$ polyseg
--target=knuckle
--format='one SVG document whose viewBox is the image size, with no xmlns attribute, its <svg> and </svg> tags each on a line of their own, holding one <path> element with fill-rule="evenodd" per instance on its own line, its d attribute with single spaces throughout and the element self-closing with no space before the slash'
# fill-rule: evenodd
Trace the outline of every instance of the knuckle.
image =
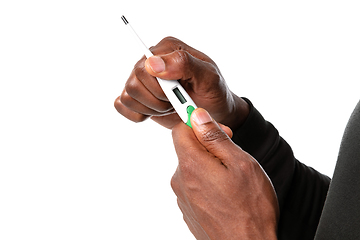
<svg viewBox="0 0 360 240">
<path fill-rule="evenodd" d="M 129 107 L 127 106 L 132 105 L 128 103 L 132 101 L 131 100 L 126 93 L 123 93 L 120 97 L 116 99 L 115 104 L 114 104 L 117 111 L 125 117 L 130 120 L 136 123 L 142 122 L 146 120 L 149 116 L 145 115 L 135 112 Z"/>
<path fill-rule="evenodd" d="M 189 53 L 183 50 L 178 50 L 175 52 L 177 56 L 176 60 L 179 65 L 183 68 L 187 67 L 189 65 L 190 59 Z"/>
<path fill-rule="evenodd" d="M 139 86 L 140 82 L 135 79 L 129 79 L 125 85 L 125 89 L 128 95 L 134 98 L 136 98 L 138 96 L 139 92 Z"/>
<path fill-rule="evenodd" d="M 179 190 L 179 185 L 178 181 L 177 172 L 175 172 L 175 173 L 172 177 L 170 182 L 171 186 L 171 187 L 176 194 Z"/>
<path fill-rule="evenodd" d="M 129 94 L 128 95 L 127 91 L 125 91 L 121 94 L 120 99 L 121 103 L 125 106 L 129 108 L 131 105 L 131 103 L 133 100 Z"/>
<path fill-rule="evenodd" d="M 172 53 L 172 58 L 170 59 L 171 63 L 169 64 L 175 72 L 181 73 L 181 78 L 187 78 L 188 75 L 193 75 L 191 74 L 195 69 L 195 64 L 194 64 L 192 56 L 186 51 L 184 50 L 177 50 Z"/>
<path fill-rule="evenodd" d="M 134 69 L 134 71 L 136 78 L 140 79 L 140 80 L 145 78 L 145 77 L 149 75 L 147 72 L 144 64 L 140 65 L 136 65 Z"/>
<path fill-rule="evenodd" d="M 238 163 L 238 167 L 242 172 L 246 174 L 250 174 L 254 173 L 259 166 L 256 161 L 252 159 L 247 156 L 245 156 L 245 160 L 243 157 L 242 161 L 239 161 Z"/>
<path fill-rule="evenodd" d="M 134 116 L 132 116 L 130 120 L 136 123 L 144 122 L 148 117 L 147 115 L 137 114 Z"/>
<path fill-rule="evenodd" d="M 137 115 L 133 117 L 132 120 L 133 122 L 138 123 L 143 122 L 147 119 L 148 119 L 149 116 L 141 114 L 135 114 Z"/>
<path fill-rule="evenodd" d="M 164 38 L 161 40 L 161 43 L 167 44 L 171 43 L 170 44 L 177 39 L 171 36 L 168 36 Z"/>
<path fill-rule="evenodd" d="M 183 45 L 183 42 L 176 38 L 171 36 L 170 36 L 163 38 L 159 44 L 163 44 L 168 47 L 174 50 L 178 49 L 178 47 Z"/>
<path fill-rule="evenodd" d="M 145 66 L 146 57 L 144 56 L 134 65 L 134 69 L 139 68 L 141 68 Z"/>
<path fill-rule="evenodd" d="M 209 130 L 208 130 L 202 134 L 202 139 L 204 142 L 211 143 L 218 143 L 229 139 L 228 137 L 221 129 L 217 128 L 213 128 Z"/>
<path fill-rule="evenodd" d="M 117 111 L 119 111 L 119 109 L 120 109 L 122 104 L 121 101 L 121 97 L 120 96 L 116 98 L 114 102 L 114 106 Z"/>
</svg>

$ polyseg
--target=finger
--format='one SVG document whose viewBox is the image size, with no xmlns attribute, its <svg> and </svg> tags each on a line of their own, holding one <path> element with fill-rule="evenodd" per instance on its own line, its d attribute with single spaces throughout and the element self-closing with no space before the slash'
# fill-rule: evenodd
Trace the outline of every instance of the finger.
<svg viewBox="0 0 360 240">
<path fill-rule="evenodd" d="M 211 58 L 210 58 L 205 54 L 198 50 L 191 47 L 180 40 L 176 38 L 172 37 L 167 37 L 163 39 L 155 46 L 150 48 L 151 52 L 155 55 L 162 54 L 166 54 L 179 50 L 184 50 L 190 53 L 194 57 L 207 62 L 214 63 Z"/>
<path fill-rule="evenodd" d="M 176 153 L 179 161 L 179 165 L 177 170 L 183 180 L 192 181 L 192 179 L 200 178 L 203 174 L 207 174 L 212 171 L 214 168 L 222 165 L 222 162 L 206 149 L 197 138 L 192 129 L 183 123 L 180 123 L 172 129 L 172 135 Z"/>
<path fill-rule="evenodd" d="M 134 99 L 137 102 L 156 112 L 163 113 L 168 112 L 173 109 L 173 108 L 169 101 L 165 101 L 160 99 L 153 94 L 143 83 L 144 82 L 140 81 L 137 77 L 130 77 L 125 85 L 125 94 L 128 94 L 131 99 L 124 99 L 130 101 Z M 145 112 L 142 111 L 141 113 L 149 115 L 160 115 L 158 114 L 154 114 L 153 111 Z M 164 99 L 162 96 L 160 97 Z M 154 77 L 149 76 L 152 78 Z M 126 105 L 125 101 L 124 104 Z M 132 103 L 127 103 L 130 104 Z"/>
<path fill-rule="evenodd" d="M 227 126 L 226 126 L 222 124 L 218 123 L 218 124 L 221 128 L 229 137 L 230 138 L 232 138 L 233 134 L 232 130 Z"/>
<path fill-rule="evenodd" d="M 114 106 L 119 113 L 128 119 L 134 122 L 142 122 L 146 120 L 149 116 L 138 113 L 131 110 L 124 106 L 120 99 L 120 97 L 119 97 L 115 99 Z"/>
<path fill-rule="evenodd" d="M 181 122 L 181 123 L 177 124 L 172 130 L 172 136 L 175 149 L 179 159 L 184 159 L 186 160 L 190 158 L 196 152 L 207 152 L 205 147 L 199 142 L 191 128 Z"/>
<path fill-rule="evenodd" d="M 204 79 L 214 79 L 218 74 L 215 69 L 213 65 L 207 62 L 201 60 L 192 56 L 189 52 L 182 50 L 178 50 L 164 55 L 158 55 L 148 58 L 145 62 L 145 67 L 147 72 L 153 76 L 158 77 L 162 79 L 169 80 L 177 80 L 190 81 L 195 79 L 199 80 Z"/>
<path fill-rule="evenodd" d="M 168 100 L 160 86 L 156 78 L 148 73 L 145 68 L 145 58 L 142 58 L 141 60 L 137 62 L 132 73 L 127 82 L 132 84 L 136 86 L 136 84 L 142 83 L 143 86 L 153 95 L 159 100 L 168 101 Z"/>
<path fill-rule="evenodd" d="M 182 121 L 179 116 L 176 112 L 173 112 L 168 115 L 164 116 L 152 116 L 151 119 L 161 125 L 169 129 L 171 129 L 176 125 Z"/>
<path fill-rule="evenodd" d="M 133 98 L 127 93 L 126 89 L 124 89 L 120 97 L 120 102 L 126 107 L 132 111 L 138 113 L 149 116 L 156 115 L 160 115 L 160 113 L 150 108 L 139 102 Z"/>
<path fill-rule="evenodd" d="M 195 134 L 198 140 L 208 151 L 221 160 L 225 166 L 232 163 L 228 160 L 234 158 L 231 156 L 233 151 L 239 152 L 239 148 L 232 142 L 228 135 L 222 129 L 211 117 L 207 111 L 201 108 L 198 108 L 192 113 L 191 118 L 191 123 Z"/>
<path fill-rule="evenodd" d="M 193 68 L 193 72 L 190 71 L 186 73 L 203 74 L 202 72 L 198 71 L 201 67 L 206 66 L 209 68 L 213 68 L 216 73 L 214 66 L 216 66 L 215 62 L 205 54 L 189 46 L 183 42 L 175 38 L 171 37 L 167 37 L 160 41 L 156 46 L 151 48 L 151 50 L 155 56 L 155 60 L 157 56 L 161 58 L 165 63 L 166 67 L 164 68 L 161 64 L 159 65 L 155 61 L 153 67 L 150 62 L 154 59 L 150 58 L 145 62 L 145 66 L 147 71 L 154 76 L 169 80 L 188 80 L 191 76 L 184 74 L 183 76 L 184 70 L 189 70 L 189 68 Z"/>
</svg>

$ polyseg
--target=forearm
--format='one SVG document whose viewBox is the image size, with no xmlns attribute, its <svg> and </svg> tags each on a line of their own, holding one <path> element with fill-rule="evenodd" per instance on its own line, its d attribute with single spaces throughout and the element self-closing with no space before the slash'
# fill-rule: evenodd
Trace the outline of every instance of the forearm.
<svg viewBox="0 0 360 240">
<path fill-rule="evenodd" d="M 330 182 L 329 178 L 308 167 L 296 160 L 291 148 L 285 140 L 280 137 L 278 132 L 272 124 L 266 121 L 256 109 L 252 105 L 250 101 L 246 99 L 250 108 L 249 116 L 240 128 L 234 131 L 233 141 L 250 154 L 259 162 L 272 181 L 277 194 L 280 208 L 279 239 L 312 239 L 316 229 Z"/>
<path fill-rule="evenodd" d="M 291 184 L 291 180 L 295 170 L 295 161 L 291 147 L 280 137 L 276 128 L 270 123 L 266 121 L 248 99 L 243 99 L 249 104 L 249 113 L 247 118 L 240 128 L 234 131 L 232 140 L 244 150 L 254 157 L 261 165 L 271 179 L 278 196 L 280 209 L 283 203 Z"/>
</svg>

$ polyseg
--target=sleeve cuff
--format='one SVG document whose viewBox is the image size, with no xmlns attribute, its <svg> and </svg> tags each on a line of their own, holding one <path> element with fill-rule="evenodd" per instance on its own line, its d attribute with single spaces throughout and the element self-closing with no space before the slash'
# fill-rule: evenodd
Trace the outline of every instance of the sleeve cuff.
<svg viewBox="0 0 360 240">
<path fill-rule="evenodd" d="M 279 138 L 279 134 L 275 127 L 270 123 L 266 121 L 263 117 L 253 105 L 249 99 L 243 98 L 249 105 L 249 114 L 243 125 L 239 128 L 233 132 L 233 136 L 232 140 L 245 151 L 252 155 L 256 159 L 259 161 L 267 157 L 273 147 L 278 144 Z"/>
</svg>

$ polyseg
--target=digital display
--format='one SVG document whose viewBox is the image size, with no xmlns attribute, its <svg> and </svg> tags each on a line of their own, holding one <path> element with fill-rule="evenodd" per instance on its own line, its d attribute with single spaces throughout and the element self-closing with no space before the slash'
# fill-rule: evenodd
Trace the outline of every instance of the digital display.
<svg viewBox="0 0 360 240">
<path fill-rule="evenodd" d="M 178 88 L 177 87 L 173 89 L 173 91 L 174 93 L 181 103 L 182 104 L 186 103 L 187 102 L 186 100 Z"/>
</svg>

